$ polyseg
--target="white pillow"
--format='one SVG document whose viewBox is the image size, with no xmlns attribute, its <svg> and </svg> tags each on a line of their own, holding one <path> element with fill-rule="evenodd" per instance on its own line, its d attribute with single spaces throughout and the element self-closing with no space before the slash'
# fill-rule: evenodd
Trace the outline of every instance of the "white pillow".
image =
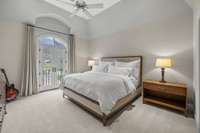
<svg viewBox="0 0 200 133">
<path fill-rule="evenodd" d="M 108 66 L 107 64 L 100 64 L 98 65 L 93 65 L 92 70 L 92 72 L 107 72 Z"/>
<path fill-rule="evenodd" d="M 108 71 L 108 73 L 121 75 L 126 76 L 130 76 L 133 70 L 131 69 L 133 68 L 127 67 L 118 67 L 110 65 Z"/>
<path fill-rule="evenodd" d="M 105 68 L 104 72 L 108 72 L 108 68 L 110 65 L 114 65 L 114 62 L 111 62 L 101 61 L 100 60 L 99 65 L 105 66 Z"/>
<path fill-rule="evenodd" d="M 132 76 L 133 76 L 138 80 L 139 79 L 140 69 L 140 60 L 134 60 L 136 61 L 128 62 L 115 62 L 115 66 L 120 67 L 131 67 L 133 71 L 132 72 Z"/>
</svg>

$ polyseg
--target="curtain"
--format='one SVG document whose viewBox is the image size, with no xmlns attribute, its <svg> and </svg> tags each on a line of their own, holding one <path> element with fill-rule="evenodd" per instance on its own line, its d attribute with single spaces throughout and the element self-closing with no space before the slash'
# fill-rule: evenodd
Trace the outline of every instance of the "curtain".
<svg viewBox="0 0 200 133">
<path fill-rule="evenodd" d="M 69 49 L 69 53 L 68 58 L 69 58 L 68 60 L 69 64 L 68 62 L 68 67 L 69 73 L 71 73 L 75 72 L 75 40 L 74 35 L 70 35 L 68 41 Z"/>
<path fill-rule="evenodd" d="M 37 93 L 37 84 L 36 67 L 36 46 L 34 42 L 34 28 L 32 26 L 28 25 L 26 25 L 26 33 L 27 37 L 25 51 L 25 59 L 23 63 L 23 70 L 22 77 L 21 88 L 20 92 L 21 96 L 29 96 Z"/>
</svg>

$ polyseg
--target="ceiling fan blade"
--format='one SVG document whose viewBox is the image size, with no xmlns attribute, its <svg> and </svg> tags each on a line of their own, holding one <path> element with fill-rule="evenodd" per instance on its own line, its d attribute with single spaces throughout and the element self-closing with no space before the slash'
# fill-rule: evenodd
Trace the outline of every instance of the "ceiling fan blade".
<svg viewBox="0 0 200 133">
<path fill-rule="evenodd" d="M 55 1 L 61 2 L 68 5 L 75 6 L 73 3 L 68 2 L 65 0 L 57 0 Z"/>
<path fill-rule="evenodd" d="M 104 4 L 103 3 L 99 3 L 97 4 L 88 4 L 87 7 L 88 9 L 97 8 L 103 8 L 104 6 Z"/>
<path fill-rule="evenodd" d="M 80 8 L 78 8 L 74 10 L 70 16 L 71 17 L 75 16 L 80 10 Z"/>
<path fill-rule="evenodd" d="M 90 18 L 94 16 L 88 11 L 89 10 L 84 9 L 83 8 L 83 12 Z"/>
</svg>

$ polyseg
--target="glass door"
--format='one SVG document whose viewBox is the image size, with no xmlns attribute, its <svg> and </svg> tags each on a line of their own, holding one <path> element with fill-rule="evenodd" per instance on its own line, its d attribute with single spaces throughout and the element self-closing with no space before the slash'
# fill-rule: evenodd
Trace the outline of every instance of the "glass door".
<svg viewBox="0 0 200 133">
<path fill-rule="evenodd" d="M 47 36 L 45 37 L 43 37 L 39 38 L 39 58 L 38 62 L 39 80 L 39 92 L 51 89 L 58 88 L 61 82 L 63 76 L 66 71 L 67 73 L 67 52 L 68 54 L 66 42 L 62 41 L 61 39 Z"/>
</svg>

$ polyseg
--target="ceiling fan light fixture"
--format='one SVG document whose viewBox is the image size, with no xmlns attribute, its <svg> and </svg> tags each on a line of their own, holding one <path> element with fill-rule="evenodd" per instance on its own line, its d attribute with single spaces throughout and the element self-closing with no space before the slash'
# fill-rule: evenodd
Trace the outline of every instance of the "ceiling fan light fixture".
<svg viewBox="0 0 200 133">
<path fill-rule="evenodd" d="M 104 7 L 104 4 L 102 3 L 91 4 L 87 4 L 84 0 L 69 0 L 72 1 L 70 2 L 68 2 L 65 0 L 55 0 L 63 3 L 67 5 L 69 5 L 75 7 L 75 9 L 70 16 L 71 17 L 76 16 L 80 10 L 88 17 L 86 18 L 91 18 L 94 16 L 86 9 L 99 9 Z M 74 2 L 72 3 L 71 2 L 72 2 Z"/>
</svg>

